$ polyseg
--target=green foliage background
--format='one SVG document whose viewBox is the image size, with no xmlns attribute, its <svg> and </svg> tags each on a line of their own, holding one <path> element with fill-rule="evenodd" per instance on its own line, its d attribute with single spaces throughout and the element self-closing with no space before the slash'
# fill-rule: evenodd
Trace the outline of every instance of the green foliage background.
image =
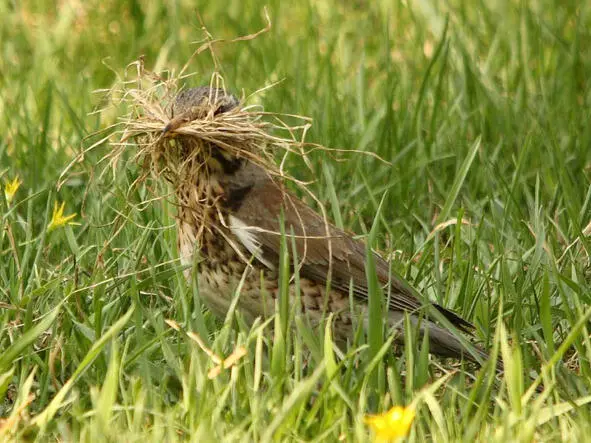
<svg viewBox="0 0 591 443">
<path fill-rule="evenodd" d="M 101 139 L 97 132 L 115 123 L 123 108 L 94 113 L 108 104 L 97 90 L 110 88 L 142 54 L 149 69 L 179 71 L 204 38 L 202 21 L 214 38 L 228 39 L 258 31 L 266 25 L 262 4 L 256 1 L 202 2 L 171 0 L 162 2 L 67 0 L 56 2 L 0 1 L 0 179 L 3 183 L 18 176 L 24 181 L 10 206 L 0 201 L 0 385 L 1 438 L 18 440 L 137 440 L 252 441 L 262 440 L 363 441 L 371 438 L 361 417 L 420 397 L 418 415 L 408 440 L 585 441 L 591 430 L 588 406 L 591 382 L 589 332 L 591 201 L 591 5 L 575 1 L 346 1 L 268 2 L 271 30 L 256 39 L 214 47 L 227 88 L 243 96 L 280 81 L 255 98 L 269 111 L 310 116 L 314 121 L 306 139 L 329 147 L 375 152 L 392 166 L 363 154 L 312 152 L 310 171 L 297 158 L 290 159 L 290 172 L 311 184 L 336 223 L 360 234 L 368 232 L 376 219 L 376 247 L 395 258 L 393 266 L 425 294 L 476 323 L 478 339 L 505 357 L 507 372 L 497 384 L 491 368 L 456 373 L 435 392 L 422 390 L 452 368 L 451 362 L 428 363 L 424 345 L 410 339 L 405 353 L 398 357 L 368 350 L 359 336 L 347 355 L 333 355 L 330 339 L 309 332 L 294 318 L 295 333 L 275 341 L 268 325 L 245 327 L 238 312 L 220 323 L 201 307 L 196 286 L 187 287 L 177 257 L 172 204 L 139 205 L 152 194 L 144 186 L 127 193 L 138 172 L 132 163 L 100 176 L 106 143 L 91 151 L 59 191 L 55 187 L 61 173 L 80 151 Z M 195 343 L 163 322 L 169 318 L 199 335 L 221 356 L 243 344 L 249 353 L 235 368 L 210 381 L 206 374 L 214 364 Z M 66 213 L 77 212 L 80 224 L 47 233 L 54 201 L 66 201 Z M 215 65 L 205 53 L 191 61 L 189 86 L 207 83 Z M 526 391 L 543 367 L 545 394 L 531 396 Z M 377 367 L 377 380 L 368 376 Z"/>
</svg>

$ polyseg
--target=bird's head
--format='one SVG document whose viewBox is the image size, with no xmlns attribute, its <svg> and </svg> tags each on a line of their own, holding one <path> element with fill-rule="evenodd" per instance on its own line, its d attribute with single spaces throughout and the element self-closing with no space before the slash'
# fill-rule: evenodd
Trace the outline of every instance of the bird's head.
<svg viewBox="0 0 591 443">
<path fill-rule="evenodd" d="M 205 85 L 200 87 L 191 88 L 181 91 L 176 97 L 172 106 L 172 115 L 173 119 L 180 118 L 184 115 L 188 118 L 200 111 L 204 111 L 208 112 L 212 109 L 214 115 L 227 112 L 235 108 L 239 105 L 239 101 L 234 95 L 226 93 L 223 89 L 217 88 L 212 88 Z"/>
</svg>

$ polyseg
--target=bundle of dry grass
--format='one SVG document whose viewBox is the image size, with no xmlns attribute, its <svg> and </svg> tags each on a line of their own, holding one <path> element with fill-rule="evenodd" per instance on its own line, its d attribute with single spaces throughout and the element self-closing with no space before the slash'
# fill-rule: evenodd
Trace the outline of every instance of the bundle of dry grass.
<svg viewBox="0 0 591 443">
<path fill-rule="evenodd" d="M 193 109 L 192 118 L 184 117 L 173 119 L 173 101 L 181 90 L 178 85 L 180 79 L 174 77 L 167 79 L 145 69 L 142 60 L 135 62 L 138 72 L 137 79 L 124 83 L 121 89 L 114 91 L 129 108 L 129 113 L 121 119 L 123 128 L 121 139 L 113 145 L 114 149 L 110 157 L 115 160 L 131 142 L 139 148 L 135 159 L 147 160 L 149 169 L 162 172 L 161 166 L 172 166 L 168 160 L 174 160 L 170 156 L 174 151 L 170 142 L 177 135 L 191 136 L 200 143 L 217 143 L 221 148 L 237 154 L 261 153 L 261 147 L 269 142 L 278 142 L 265 132 L 266 124 L 260 121 L 259 113 L 241 108 L 235 109 L 227 113 L 215 113 L 215 97 L 202 102 L 202 107 Z M 216 89 L 223 83 L 222 78 L 215 74 L 211 81 L 216 83 Z"/>
<path fill-rule="evenodd" d="M 192 107 L 190 111 L 177 116 L 173 116 L 173 103 L 180 91 L 176 86 L 177 80 L 163 81 L 152 73 L 142 70 L 140 85 L 145 85 L 147 79 L 158 79 L 155 83 L 145 87 L 129 89 L 124 94 L 129 97 L 132 111 L 123 121 L 125 127 L 119 147 L 124 149 L 129 140 L 133 140 L 138 148 L 136 159 L 148 170 L 159 175 L 163 174 L 170 181 L 175 182 L 177 178 L 190 176 L 193 169 L 198 169 L 201 165 L 193 161 L 203 156 L 212 144 L 233 156 L 246 157 L 270 169 L 274 168 L 273 153 L 276 149 L 289 150 L 299 142 L 271 135 L 272 125 L 261 119 L 263 112 L 239 106 L 223 113 L 217 112 L 219 105 L 218 97 L 209 97 L 197 107 Z M 212 80 L 217 80 L 211 91 L 223 91 L 221 79 L 217 75 Z M 178 136 L 182 136 L 182 153 L 175 140 Z M 116 150 L 111 154 L 116 157 L 120 151 Z"/>
<path fill-rule="evenodd" d="M 223 77 L 216 73 L 209 80 L 209 96 L 204 96 L 200 103 L 180 112 L 174 105 L 187 89 L 179 88 L 180 78 L 172 76 L 166 79 L 144 68 L 143 60 L 134 63 L 137 68 L 137 77 L 134 81 L 122 83 L 123 87 L 115 93 L 128 105 L 129 113 L 120 120 L 123 127 L 119 140 L 111 144 L 113 148 L 107 156 L 113 169 L 123 155 L 131 146 L 134 151 L 132 159 L 143 167 L 143 173 L 135 183 L 141 182 L 150 177 L 154 179 L 164 178 L 172 185 L 176 205 L 191 209 L 201 235 L 207 224 L 205 219 L 214 207 L 210 186 L 198 177 L 207 172 L 206 165 L 213 155 L 213 150 L 221 151 L 230 158 L 245 158 L 257 164 L 279 179 L 287 179 L 294 182 L 312 197 L 305 184 L 287 175 L 283 169 L 287 156 L 291 153 L 305 157 L 303 138 L 309 125 L 309 119 L 297 116 L 305 124 L 298 126 L 290 126 L 284 122 L 281 115 L 263 111 L 259 106 L 244 106 L 240 103 L 223 112 L 218 112 L 223 103 L 222 97 L 233 97 L 225 92 Z M 278 156 L 283 157 L 279 167 L 274 159 Z"/>
</svg>

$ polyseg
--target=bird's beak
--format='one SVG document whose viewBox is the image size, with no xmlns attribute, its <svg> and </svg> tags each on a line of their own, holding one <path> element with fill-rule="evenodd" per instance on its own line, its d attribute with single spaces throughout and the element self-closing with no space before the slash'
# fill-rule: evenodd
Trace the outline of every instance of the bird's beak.
<svg viewBox="0 0 591 443">
<path fill-rule="evenodd" d="M 172 121 L 167 124 L 166 125 L 163 129 L 161 135 L 164 136 L 172 129 Z"/>
</svg>

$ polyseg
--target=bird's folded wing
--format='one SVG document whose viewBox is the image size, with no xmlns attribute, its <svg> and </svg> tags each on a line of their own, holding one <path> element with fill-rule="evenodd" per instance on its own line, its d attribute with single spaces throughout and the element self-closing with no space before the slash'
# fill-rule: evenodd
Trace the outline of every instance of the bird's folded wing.
<svg viewBox="0 0 591 443">
<path fill-rule="evenodd" d="M 278 263 L 281 233 L 279 213 L 283 216 L 284 231 L 288 239 L 288 246 L 291 246 L 293 235 L 296 249 L 300 276 L 326 284 L 330 268 L 331 288 L 347 293 L 351 288 L 355 297 L 368 300 L 368 287 L 365 268 L 366 248 L 363 242 L 335 227 L 301 201 L 285 190 L 279 189 L 279 185 L 270 181 L 251 190 L 231 216 L 230 225 L 245 247 L 260 261 L 267 266 Z M 390 274 L 388 264 L 381 256 L 374 254 L 377 277 L 384 286 L 390 283 L 389 309 L 415 312 L 425 305 L 415 294 L 414 290 L 402 280 Z M 438 310 L 454 324 L 463 329 L 472 325 L 452 312 L 435 305 Z"/>
</svg>

